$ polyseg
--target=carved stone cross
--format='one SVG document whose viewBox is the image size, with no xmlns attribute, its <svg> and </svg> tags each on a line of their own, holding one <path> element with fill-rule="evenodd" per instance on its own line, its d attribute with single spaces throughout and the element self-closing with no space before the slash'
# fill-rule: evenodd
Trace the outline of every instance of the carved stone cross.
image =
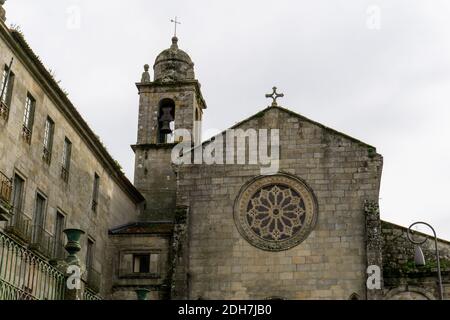
<svg viewBox="0 0 450 320">
<path fill-rule="evenodd" d="M 280 98 L 284 97 L 284 94 L 280 93 L 282 94 L 277 93 L 277 87 L 273 87 L 273 93 L 271 94 L 266 94 L 266 98 L 272 98 L 273 100 L 271 107 L 277 106 L 277 99 Z"/>
</svg>

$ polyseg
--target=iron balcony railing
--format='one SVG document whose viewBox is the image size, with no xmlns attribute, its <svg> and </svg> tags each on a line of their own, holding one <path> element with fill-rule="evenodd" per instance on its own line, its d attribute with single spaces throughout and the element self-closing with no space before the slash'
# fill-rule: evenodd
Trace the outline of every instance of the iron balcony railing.
<svg viewBox="0 0 450 320">
<path fill-rule="evenodd" d="M 12 185 L 12 180 L 7 177 L 4 173 L 0 171 L 0 199 L 5 202 L 9 204 L 10 204 L 11 199 Z"/>
<path fill-rule="evenodd" d="M 50 165 L 52 157 L 52 155 L 50 151 L 50 150 L 45 147 L 43 147 L 43 159 L 46 164 Z"/>
<path fill-rule="evenodd" d="M 90 301 L 98 301 L 103 299 L 98 295 L 98 294 L 87 287 L 85 287 L 83 293 L 83 300 Z"/>
<path fill-rule="evenodd" d="M 64 300 L 65 278 L 64 274 L 59 271 L 37 255 L 30 251 L 24 246 L 19 244 L 12 238 L 5 234 L 0 229 L 0 300 Z"/>
<path fill-rule="evenodd" d="M 96 200 L 93 200 L 92 203 L 92 211 L 97 212 L 97 210 L 98 204 Z"/>
<path fill-rule="evenodd" d="M 32 133 L 30 129 L 24 125 L 22 129 L 22 136 L 26 143 L 30 144 L 31 143 L 31 139 Z"/>
<path fill-rule="evenodd" d="M 61 168 L 61 177 L 63 181 L 67 183 L 69 178 L 69 170 L 67 169 L 63 166 Z"/>
<path fill-rule="evenodd" d="M 48 258 L 53 258 L 55 253 L 55 241 L 53 235 L 46 231 L 44 227 L 39 225 L 35 225 L 32 229 L 32 239 L 30 245 L 30 249 L 35 251 L 43 255 Z"/>
<path fill-rule="evenodd" d="M 6 175 L 1 172 L 0 173 L 0 221 L 7 220 L 8 220 L 11 214 L 12 208 L 11 199 L 12 185 L 12 181 Z"/>
<path fill-rule="evenodd" d="M 9 233 L 23 241 L 27 243 L 31 242 L 32 230 L 32 220 L 23 212 L 18 210 L 14 210 L 13 218 L 9 222 L 5 230 Z"/>
<path fill-rule="evenodd" d="M 7 104 L 2 101 L 0 101 L 0 118 L 3 118 L 5 121 L 8 120 L 9 114 L 9 108 Z"/>
</svg>

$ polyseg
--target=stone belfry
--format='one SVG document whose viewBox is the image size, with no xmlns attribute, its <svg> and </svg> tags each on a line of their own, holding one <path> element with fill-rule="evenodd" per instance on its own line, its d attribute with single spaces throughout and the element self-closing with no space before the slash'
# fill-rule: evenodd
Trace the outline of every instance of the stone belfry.
<svg viewBox="0 0 450 320">
<path fill-rule="evenodd" d="M 135 174 L 134 181 L 136 188 L 146 197 L 146 204 L 142 220 L 147 221 L 172 221 L 176 200 L 176 177 L 173 169 L 171 156 L 173 147 L 180 141 L 175 141 L 174 130 L 181 129 L 190 130 L 192 137 L 192 143 L 199 143 L 201 138 L 201 122 L 206 104 L 202 96 L 200 83 L 195 79 L 194 64 L 188 54 L 178 48 L 178 38 L 174 35 L 171 47 L 161 52 L 154 63 L 154 78 L 152 82 L 148 65 L 144 66 L 144 72 L 140 82 L 136 84 L 140 95 L 137 144 L 132 147 L 135 153 Z"/>
</svg>

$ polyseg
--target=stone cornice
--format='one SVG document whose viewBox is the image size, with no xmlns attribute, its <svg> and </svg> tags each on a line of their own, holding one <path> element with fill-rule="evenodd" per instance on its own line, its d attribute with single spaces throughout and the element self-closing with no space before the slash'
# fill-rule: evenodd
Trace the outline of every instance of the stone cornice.
<svg viewBox="0 0 450 320">
<path fill-rule="evenodd" d="M 194 89 L 197 95 L 198 103 L 202 109 L 207 109 L 207 106 L 202 94 L 201 89 L 201 85 L 198 80 L 185 80 L 181 81 L 165 82 L 157 81 L 146 83 L 135 83 L 140 93 L 146 89 L 158 88 L 165 87 L 180 88 L 184 86 L 194 86 Z"/>
<path fill-rule="evenodd" d="M 179 143 L 165 143 L 161 144 L 140 144 L 132 145 L 131 147 L 134 152 L 136 152 L 137 149 L 142 149 L 146 150 L 153 149 L 172 149 Z"/>
</svg>

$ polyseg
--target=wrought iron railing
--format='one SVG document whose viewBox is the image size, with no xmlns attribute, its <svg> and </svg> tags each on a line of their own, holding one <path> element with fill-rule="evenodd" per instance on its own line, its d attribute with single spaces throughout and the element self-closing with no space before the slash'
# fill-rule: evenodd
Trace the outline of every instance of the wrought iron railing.
<svg viewBox="0 0 450 320">
<path fill-rule="evenodd" d="M 63 166 L 61 168 L 61 177 L 63 181 L 67 183 L 69 178 L 69 170 Z"/>
<path fill-rule="evenodd" d="M 55 245 L 54 236 L 45 230 L 45 228 L 39 225 L 34 225 L 32 232 L 32 238 L 30 246 L 30 249 L 34 250 L 48 258 L 53 258 L 55 251 Z"/>
<path fill-rule="evenodd" d="M 23 211 L 14 210 L 14 214 L 12 219 L 6 227 L 6 231 L 14 236 L 19 238 L 23 241 L 27 243 L 31 242 L 32 230 L 32 221 Z"/>
<path fill-rule="evenodd" d="M 25 247 L 19 244 L 7 235 L 0 231 L 0 300 L 64 300 L 65 280 L 64 275 L 46 261 L 30 251 Z"/>
<path fill-rule="evenodd" d="M 83 293 L 83 300 L 90 301 L 98 301 L 103 299 L 97 294 L 97 293 L 86 287 L 85 286 Z"/>
<path fill-rule="evenodd" d="M 93 200 L 92 203 L 92 210 L 93 212 L 97 212 L 97 210 L 98 204 L 96 200 Z"/>
<path fill-rule="evenodd" d="M 12 188 L 12 180 L 7 177 L 4 173 L 0 171 L 0 199 L 9 205 L 10 205 Z"/>
<path fill-rule="evenodd" d="M 12 181 L 5 175 L 1 172 L 0 173 L 0 221 L 7 221 L 11 218 L 12 212 L 11 196 L 12 188 Z"/>
<path fill-rule="evenodd" d="M 3 118 L 5 121 L 8 120 L 9 114 L 9 108 L 7 104 L 2 101 L 0 101 L 0 118 Z"/>
<path fill-rule="evenodd" d="M 22 136 L 26 143 L 30 144 L 31 143 L 31 139 L 32 133 L 30 129 L 24 125 L 23 124 L 22 132 Z"/>
<path fill-rule="evenodd" d="M 46 164 L 50 165 L 51 161 L 52 155 L 50 151 L 50 150 L 45 147 L 43 147 L 43 159 Z"/>
</svg>

